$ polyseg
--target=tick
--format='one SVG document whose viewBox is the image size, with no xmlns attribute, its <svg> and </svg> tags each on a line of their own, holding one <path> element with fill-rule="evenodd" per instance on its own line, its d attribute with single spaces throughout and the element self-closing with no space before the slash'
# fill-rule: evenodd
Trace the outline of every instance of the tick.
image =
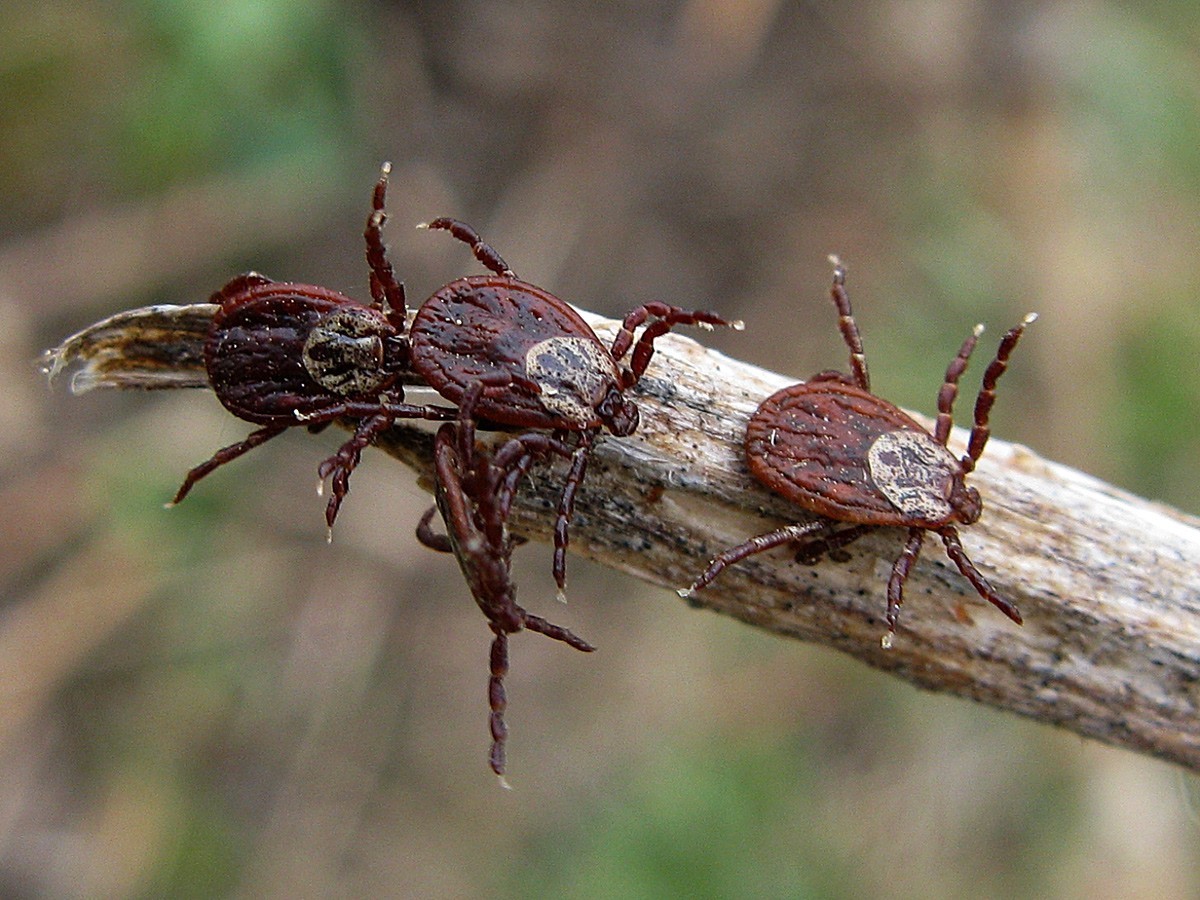
<svg viewBox="0 0 1200 900">
<path fill-rule="evenodd" d="M 1023 622 L 1016 606 L 998 594 L 972 563 L 961 544 L 956 525 L 973 525 L 983 512 L 980 494 L 965 482 L 983 452 L 990 434 L 988 420 L 998 382 L 1025 328 L 1037 318 L 1033 313 L 1005 334 L 982 379 L 966 453 L 957 459 L 947 448 L 958 384 L 984 327 L 977 325 L 948 367 L 937 400 L 938 415 L 932 434 L 894 405 L 871 393 L 866 359 L 845 286 L 845 268 L 833 257 L 834 270 L 831 296 L 839 316 L 839 328 L 850 353 L 851 375 L 826 370 L 806 382 L 785 388 L 768 397 L 751 417 L 745 437 L 746 458 L 751 474 L 769 489 L 823 519 L 790 525 L 755 537 L 718 555 L 690 588 L 680 592 L 685 597 L 711 583 L 727 566 L 777 546 L 792 544 L 798 561 L 811 564 L 826 553 L 837 551 L 877 526 L 907 528 L 907 540 L 895 561 L 888 581 L 885 647 L 892 645 L 905 585 L 928 531 L 940 536 L 947 554 L 979 594 L 1016 623 Z"/>
<path fill-rule="evenodd" d="M 580 315 L 567 303 L 542 288 L 517 279 L 512 269 L 470 226 L 449 218 L 438 218 L 423 227 L 445 231 L 471 246 L 476 259 L 491 271 L 490 275 L 464 277 L 446 284 L 423 303 L 413 319 L 410 338 L 413 370 L 451 403 L 460 404 L 472 386 L 481 385 L 475 417 L 498 425 L 548 431 L 557 443 L 571 442 L 570 463 L 559 502 L 554 535 L 553 572 L 561 599 L 565 590 L 565 554 L 575 495 L 584 479 L 590 449 L 603 429 L 618 437 L 632 435 L 639 423 L 639 409 L 628 393 L 643 375 L 654 353 L 654 341 L 676 325 L 725 326 L 740 330 L 743 323 L 728 321 L 717 314 L 653 302 L 637 307 L 626 315 L 610 348 L 604 345 Z M 536 431 L 513 439 L 544 446 Z"/>
<path fill-rule="evenodd" d="M 254 272 L 235 277 L 210 298 L 218 306 L 203 349 L 209 382 L 221 403 L 238 418 L 263 426 L 241 441 L 218 450 L 210 459 L 188 472 L 172 503 L 179 503 L 202 477 L 293 427 L 306 426 L 314 432 L 343 417 L 360 420 L 352 436 L 317 469 L 322 482 L 332 476 L 332 489 L 325 514 L 331 530 L 364 447 L 399 418 L 454 419 L 456 409 L 405 404 L 403 381 L 410 373 L 404 288 L 395 277 L 382 243 L 383 207 L 389 168 L 386 164 L 373 195 L 373 209 L 364 230 L 372 303 L 367 306 L 335 291 L 315 285 L 277 282 Z"/>
<path fill-rule="evenodd" d="M 436 505 L 423 516 L 417 528 L 417 538 L 430 549 L 454 553 L 471 592 L 494 634 L 489 656 L 489 724 L 492 741 L 488 762 L 505 787 L 507 725 L 504 719 L 507 697 L 503 681 L 509 669 L 508 635 L 524 630 L 537 632 L 586 653 L 595 648 L 565 628 L 525 611 L 517 602 L 511 574 L 511 556 L 515 541 L 506 526 L 516 485 L 537 456 L 555 451 L 552 438 L 545 437 L 541 447 L 513 437 L 493 453 L 475 445 L 475 411 L 484 391 L 484 383 L 476 382 L 465 392 L 456 422 L 441 425 L 434 439 Z M 446 527 L 445 535 L 434 532 L 429 525 L 436 511 L 440 511 Z M 570 448 L 559 447 L 562 452 L 570 453 Z"/>
<path fill-rule="evenodd" d="M 478 384 L 477 417 L 493 425 L 551 431 L 550 438 L 534 430 L 516 439 L 537 455 L 571 440 L 570 464 L 558 506 L 553 571 L 561 595 L 565 587 L 565 553 L 575 495 L 584 478 L 589 451 L 602 428 L 619 437 L 633 433 L 638 423 L 638 407 L 626 394 L 643 375 L 654 353 L 654 340 L 678 324 L 742 326 L 710 312 L 688 310 L 661 303 L 644 304 L 626 315 L 610 349 L 605 347 L 582 318 L 568 304 L 538 286 L 519 280 L 501 256 L 467 224 L 448 218 L 437 218 L 424 227 L 445 231 L 471 246 L 474 255 L 492 274 L 459 278 L 438 289 L 419 307 L 408 330 L 405 290 L 396 278 L 381 238 L 390 165 L 385 164 L 372 196 L 372 207 L 364 233 L 373 302 L 368 306 L 320 286 L 275 282 L 254 272 L 237 277 L 211 298 L 219 307 L 204 348 L 209 380 L 220 401 L 236 416 L 263 426 L 244 440 L 224 448 L 189 472 L 173 502 L 180 502 L 205 475 L 298 424 L 316 430 L 341 417 L 360 420 L 352 437 L 317 469 L 322 480 L 333 479 L 325 519 L 331 529 L 363 449 L 400 418 L 455 419 L 455 409 L 404 403 L 404 381 L 426 384 L 456 406 Z"/>
</svg>

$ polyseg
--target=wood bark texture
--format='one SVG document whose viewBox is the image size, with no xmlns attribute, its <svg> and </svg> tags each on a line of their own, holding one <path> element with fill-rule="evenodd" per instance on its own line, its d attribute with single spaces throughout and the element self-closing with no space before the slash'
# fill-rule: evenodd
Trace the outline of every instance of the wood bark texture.
<svg viewBox="0 0 1200 900">
<path fill-rule="evenodd" d="M 1024 447 L 993 438 L 971 481 L 985 499 L 982 519 L 961 531 L 968 553 L 1001 594 L 1018 604 L 1026 622 L 1019 628 L 979 597 L 931 538 L 908 582 L 896 641 L 883 650 L 886 581 L 905 532 L 881 528 L 848 548 L 849 561 L 799 565 L 782 549 L 754 557 L 730 569 L 689 601 L 773 632 L 825 644 L 924 688 L 963 696 L 1125 748 L 1145 752 L 1200 773 L 1200 521 L 1039 457 Z M 656 356 L 635 391 L 642 424 L 632 437 L 599 439 L 576 503 L 570 550 L 674 590 L 690 584 L 713 555 L 750 537 L 811 516 L 762 489 L 748 474 L 741 447 L 747 419 L 765 396 L 795 381 L 719 354 L 682 335 L 659 338 Z M 98 387 L 204 387 L 202 344 L 214 305 L 134 309 L 91 326 L 47 353 L 47 373 L 77 365 L 71 386 L 78 392 Z M 514 508 L 513 532 L 548 542 L 564 468 L 553 462 L 534 468 Z M 424 486 L 432 485 L 432 430 L 425 425 L 395 427 L 377 445 L 416 470 Z M 602 339 L 610 342 L 618 323 L 584 313 Z M 966 434 L 956 429 L 950 448 L 961 454 Z"/>
</svg>

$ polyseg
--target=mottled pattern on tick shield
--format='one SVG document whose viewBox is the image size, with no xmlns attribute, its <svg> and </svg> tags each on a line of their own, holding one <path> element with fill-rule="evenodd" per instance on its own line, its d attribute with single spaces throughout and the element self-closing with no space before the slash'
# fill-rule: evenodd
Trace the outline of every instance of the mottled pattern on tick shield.
<svg viewBox="0 0 1200 900">
<path fill-rule="evenodd" d="M 746 461 L 753 476 L 773 491 L 820 518 L 761 534 L 716 556 L 698 579 L 681 594 L 686 596 L 705 587 L 728 566 L 757 553 L 790 543 L 798 561 L 811 565 L 826 554 L 850 544 L 873 527 L 888 526 L 907 528 L 909 535 L 888 579 L 885 647 L 889 646 L 897 625 L 904 587 L 928 530 L 939 534 L 949 557 L 980 594 L 1015 622 L 1022 622 L 1018 609 L 995 591 L 966 555 L 955 526 L 975 523 L 983 510 L 980 495 L 964 481 L 983 451 L 989 437 L 988 417 L 995 398 L 996 384 L 1026 326 L 1037 318 L 1032 313 L 1002 338 L 995 358 L 985 371 L 975 405 L 974 422 L 965 456 L 956 459 L 946 446 L 952 427 L 952 409 L 959 383 L 983 328 L 978 325 L 948 366 L 937 403 L 938 415 L 932 435 L 899 408 L 870 393 L 868 367 L 845 287 L 845 269 L 836 259 L 831 296 L 839 315 L 839 327 L 850 353 L 851 375 L 823 371 L 809 381 L 777 391 L 760 405 L 748 424 L 745 441 Z"/>
</svg>

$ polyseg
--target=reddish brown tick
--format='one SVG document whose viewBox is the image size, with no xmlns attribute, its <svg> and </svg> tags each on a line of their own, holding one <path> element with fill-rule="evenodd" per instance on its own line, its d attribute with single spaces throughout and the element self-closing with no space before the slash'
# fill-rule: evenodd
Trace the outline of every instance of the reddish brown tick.
<svg viewBox="0 0 1200 900">
<path fill-rule="evenodd" d="M 950 558 L 979 593 L 1019 625 L 1022 620 L 1018 608 L 997 593 L 965 554 L 955 524 L 970 525 L 979 519 L 983 506 L 978 492 L 965 484 L 989 438 L 988 417 L 995 399 L 995 386 L 1026 326 L 1037 318 L 1033 313 L 1005 334 L 982 379 L 966 454 L 957 460 L 946 447 L 952 426 L 952 408 L 958 384 L 983 328 L 978 325 L 949 366 L 937 400 L 938 414 L 932 434 L 898 408 L 870 393 L 866 360 L 845 287 L 845 269 L 832 257 L 835 268 L 831 296 L 839 314 L 839 327 L 850 352 L 851 377 L 835 371 L 821 372 L 807 382 L 784 388 L 765 400 L 750 419 L 745 439 L 746 462 L 756 480 L 824 520 L 793 524 L 755 537 L 718 555 L 683 596 L 705 587 L 729 565 L 768 549 L 794 543 L 797 561 L 809 563 L 843 547 L 876 526 L 906 527 L 908 539 L 894 564 L 887 588 L 888 647 L 896 628 L 905 583 L 928 531 L 938 533 Z"/>
<path fill-rule="evenodd" d="M 523 630 L 534 631 L 588 653 L 595 648 L 568 630 L 530 613 L 517 604 L 511 573 L 511 557 L 514 541 L 506 526 L 515 487 L 537 455 L 555 450 L 551 447 L 533 448 L 519 438 L 512 438 L 493 454 L 476 446 L 474 414 L 485 385 L 476 381 L 463 396 L 457 422 L 442 425 L 435 437 L 434 450 L 437 505 L 423 516 L 417 528 L 418 540 L 432 549 L 454 553 L 469 587 L 495 636 L 490 651 L 489 703 L 492 744 L 488 760 L 493 770 L 504 782 L 507 727 L 503 716 L 508 703 L 503 680 L 508 671 L 508 635 Z M 433 532 L 429 525 L 435 511 L 440 511 L 448 532 L 444 535 Z M 558 448 L 569 455 L 570 448 Z"/>
<path fill-rule="evenodd" d="M 473 385 L 482 384 L 476 417 L 498 425 L 550 430 L 559 449 L 571 440 L 570 465 L 560 499 L 555 530 L 553 572 L 561 597 L 565 586 L 565 551 L 575 495 L 584 478 L 589 452 L 602 428 L 619 437 L 633 434 L 639 422 L 638 407 L 626 393 L 641 379 L 653 355 L 655 340 L 677 324 L 742 328 L 742 322 L 730 322 L 712 312 L 688 310 L 654 301 L 627 313 L 610 349 L 605 347 L 587 323 L 568 304 L 543 289 L 517 279 L 503 259 L 466 224 L 442 217 L 424 227 L 443 230 L 471 245 L 475 257 L 494 274 L 457 279 L 437 291 L 418 309 L 411 330 L 412 366 L 425 382 L 453 403 L 459 403 Z M 543 447 L 546 436 L 531 431 L 512 440 Z M 635 343 L 635 329 L 645 327 Z"/>
</svg>

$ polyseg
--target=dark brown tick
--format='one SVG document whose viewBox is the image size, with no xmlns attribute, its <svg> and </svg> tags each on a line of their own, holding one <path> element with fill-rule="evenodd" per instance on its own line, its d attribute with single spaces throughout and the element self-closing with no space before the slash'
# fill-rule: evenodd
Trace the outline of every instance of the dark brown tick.
<svg viewBox="0 0 1200 900">
<path fill-rule="evenodd" d="M 964 482 L 983 452 L 989 436 L 988 417 L 995 399 L 995 386 L 1025 328 L 1037 318 L 1033 313 L 1005 334 L 982 379 L 966 454 L 957 460 L 947 448 L 957 387 L 983 327 L 977 326 L 948 367 L 937 401 L 938 417 L 932 434 L 895 406 L 870 393 L 867 364 L 845 286 L 845 268 L 831 256 L 835 268 L 831 295 L 839 316 L 839 327 L 850 352 L 851 377 L 834 370 L 820 373 L 807 382 L 784 388 L 766 399 L 751 417 L 744 442 L 749 471 L 765 486 L 824 520 L 793 524 L 752 538 L 720 554 L 682 596 L 704 588 L 729 565 L 779 545 L 794 544 L 798 561 L 811 564 L 826 553 L 837 551 L 873 528 L 883 526 L 907 528 L 908 538 L 893 566 L 888 584 L 885 647 L 891 646 L 906 581 L 928 531 L 937 532 L 948 555 L 981 596 L 1018 624 L 1023 621 L 1016 606 L 998 594 L 971 562 L 961 544 L 955 524 L 970 525 L 978 520 L 983 507 L 979 493 Z"/>
<path fill-rule="evenodd" d="M 655 340 L 676 325 L 727 326 L 740 330 L 742 322 L 730 322 L 712 312 L 688 310 L 654 301 L 627 313 L 610 349 L 604 346 L 589 325 L 567 303 L 543 289 L 517 279 L 503 259 L 467 224 L 441 217 L 423 227 L 444 230 L 472 247 L 475 257 L 494 274 L 457 279 L 438 290 L 418 310 L 411 326 L 412 367 L 424 381 L 456 405 L 475 384 L 482 385 L 477 404 L 476 418 L 503 426 L 549 430 L 558 450 L 569 445 L 570 464 L 559 503 L 554 538 L 553 571 L 561 599 L 565 588 L 565 551 L 575 495 L 584 477 L 590 449 L 602 428 L 619 437 L 633 434 L 639 422 L 638 407 L 626 393 L 641 379 L 653 355 Z M 546 446 L 546 435 L 530 432 L 512 439 L 536 448 Z M 635 341 L 635 329 L 646 327 Z"/>
<path fill-rule="evenodd" d="M 533 448 L 519 438 L 512 438 L 493 454 L 476 446 L 474 414 L 485 385 L 476 381 L 463 395 L 457 422 L 442 425 L 435 436 L 434 449 L 437 505 L 423 516 L 417 528 L 417 539 L 430 548 L 455 555 L 472 594 L 494 634 L 490 652 L 489 696 L 491 744 L 488 762 L 505 787 L 505 747 L 508 730 L 503 716 L 508 702 L 503 680 L 508 671 L 508 635 L 523 630 L 536 632 L 588 653 L 595 648 L 569 631 L 519 607 L 511 574 L 511 557 L 514 541 L 506 526 L 516 485 L 535 458 L 549 448 Z M 446 535 L 435 533 L 429 525 L 435 512 L 440 511 L 446 527 Z"/>
<path fill-rule="evenodd" d="M 455 409 L 405 404 L 402 380 L 409 371 L 410 349 L 405 332 L 406 314 L 404 287 L 396 280 L 382 243 L 383 208 L 389 167 L 386 163 L 373 195 L 373 208 L 364 232 L 373 302 L 367 306 L 328 288 L 305 284 L 277 282 L 254 272 L 235 277 L 210 299 L 218 306 L 205 345 L 205 361 L 210 384 L 222 404 L 237 417 L 262 426 L 245 439 L 217 451 L 209 460 L 190 470 L 172 502 L 180 503 L 198 481 L 218 468 L 291 428 L 303 425 L 315 431 L 340 418 L 360 419 L 353 436 L 318 468 L 322 483 L 332 475 L 332 492 L 326 508 L 326 522 L 331 529 L 348 488 L 349 477 L 373 438 L 402 418 L 448 420 L 457 415 Z"/>
</svg>

